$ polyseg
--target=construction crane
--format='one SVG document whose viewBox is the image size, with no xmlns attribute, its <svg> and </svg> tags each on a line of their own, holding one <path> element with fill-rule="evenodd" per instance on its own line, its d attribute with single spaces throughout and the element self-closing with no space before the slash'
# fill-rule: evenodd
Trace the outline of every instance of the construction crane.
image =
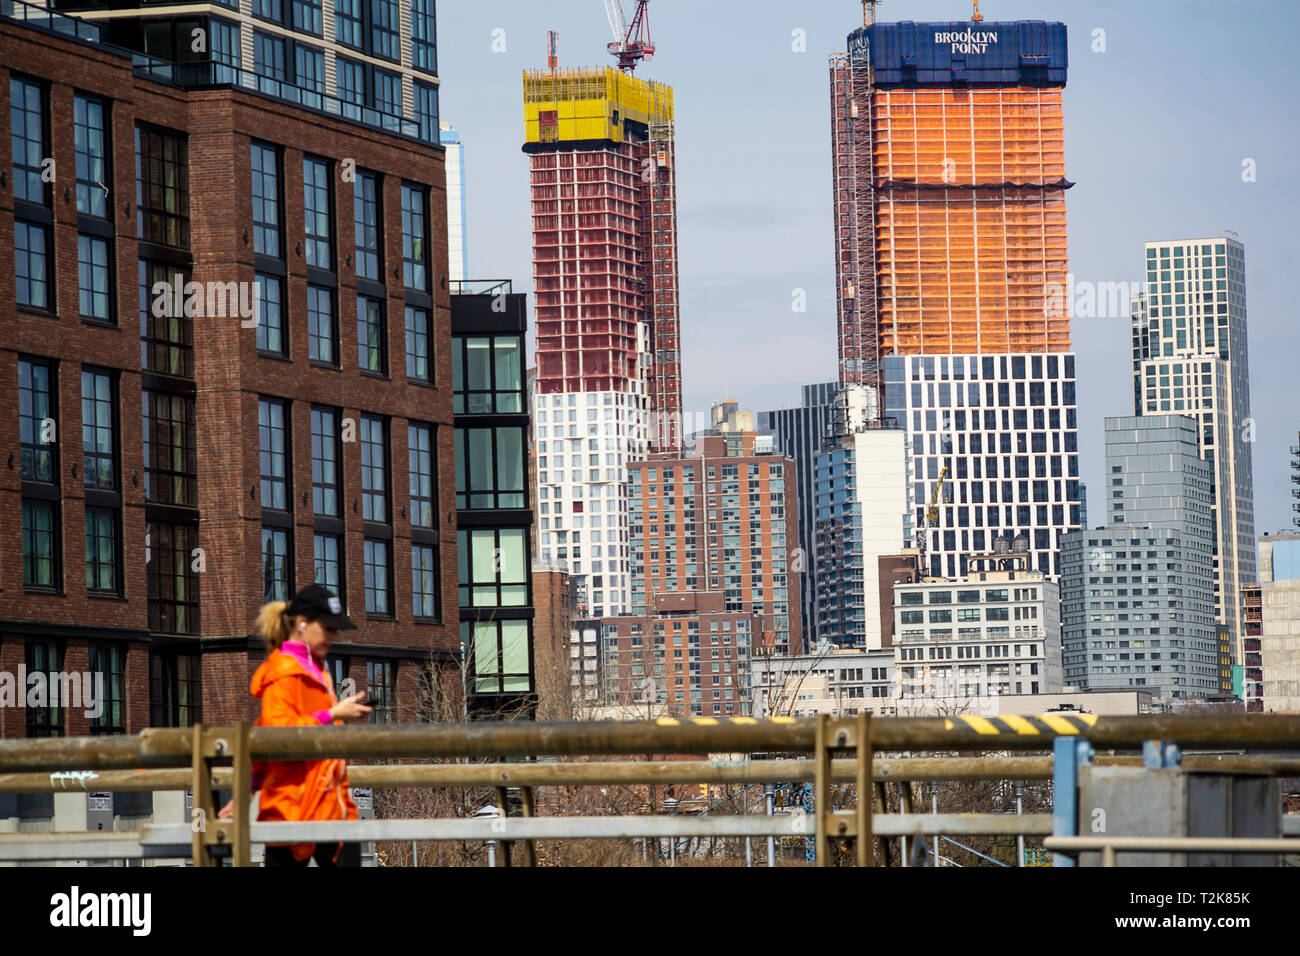
<svg viewBox="0 0 1300 956">
<path fill-rule="evenodd" d="M 651 41 L 648 14 L 648 0 L 639 0 L 636 12 L 629 27 L 626 20 L 621 0 L 605 0 L 605 9 L 615 40 L 607 46 L 609 54 L 617 57 L 619 69 L 632 73 L 641 61 L 652 61 L 656 48 Z"/>
<path fill-rule="evenodd" d="M 864 16 L 864 26 L 871 26 L 877 22 L 876 9 L 878 4 L 884 0 L 862 0 Z"/>
<path fill-rule="evenodd" d="M 940 513 L 939 508 L 949 467 L 945 464 L 942 468 L 939 476 L 934 485 L 930 501 L 924 513 L 924 521 L 922 527 L 918 532 L 919 566 L 918 573 L 920 581 L 924 581 L 929 575 L 927 555 L 930 529 L 938 523 Z"/>
</svg>

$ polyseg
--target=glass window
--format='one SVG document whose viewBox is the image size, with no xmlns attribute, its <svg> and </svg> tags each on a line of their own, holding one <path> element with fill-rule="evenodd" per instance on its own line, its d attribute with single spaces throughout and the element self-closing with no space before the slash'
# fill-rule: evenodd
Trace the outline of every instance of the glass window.
<svg viewBox="0 0 1300 956">
<path fill-rule="evenodd" d="M 62 582 L 59 567 L 59 549 L 60 542 L 57 524 L 57 506 L 53 501 L 37 500 L 23 500 L 22 505 L 22 545 L 23 583 L 25 588 L 45 590 L 57 590 Z"/>
<path fill-rule="evenodd" d="M 357 296 L 358 333 L 358 364 L 361 369 L 383 375 L 387 375 L 386 343 L 387 338 L 384 319 L 383 304 L 381 300 L 365 296 Z"/>
<path fill-rule="evenodd" d="M 519 413 L 523 408 L 521 355 L 522 351 L 521 337 L 516 335 L 502 335 L 493 337 L 459 337 L 453 340 L 453 401 L 455 414 Z"/>
<path fill-rule="evenodd" d="M 189 247 L 188 185 L 188 166 L 187 143 L 183 136 L 154 128 L 137 127 L 135 133 L 136 141 L 137 209 L 138 237 L 148 242 L 184 249 Z"/>
<path fill-rule="evenodd" d="M 49 155 L 45 142 L 44 97 L 42 87 L 34 81 L 10 76 L 11 142 L 13 162 L 13 199 L 44 205 L 49 204 L 49 192 L 43 178 L 43 162 Z"/>
<path fill-rule="evenodd" d="M 74 98 L 74 136 L 77 183 L 77 213 L 103 218 L 107 216 L 108 173 L 105 159 L 107 155 L 106 111 L 104 100 L 78 93 Z"/>
<path fill-rule="evenodd" d="M 344 116 L 354 119 L 361 118 L 361 108 L 365 103 L 365 72 L 364 65 L 338 56 L 336 63 L 337 96 L 342 102 L 342 112 Z"/>
<path fill-rule="evenodd" d="M 259 424 L 260 499 L 262 507 L 278 510 L 288 510 L 288 416 L 286 402 L 274 399 L 259 399 L 258 410 Z"/>
<path fill-rule="evenodd" d="M 24 659 L 28 673 L 58 673 L 64 671 L 64 656 L 62 643 L 58 641 L 28 638 L 25 643 Z M 26 707 L 27 738 L 58 737 L 64 734 L 64 708 L 56 706 L 48 707 Z"/>
<path fill-rule="evenodd" d="M 260 91 L 276 96 L 284 95 L 283 85 L 288 79 L 285 39 L 254 30 L 254 72 L 257 77 L 257 84 Z"/>
<path fill-rule="evenodd" d="M 110 288 L 110 262 L 109 245 L 106 240 L 84 234 L 78 234 L 78 266 L 79 310 L 82 317 L 104 322 L 112 322 Z"/>
<path fill-rule="evenodd" d="M 320 516 L 340 517 L 340 478 L 339 413 L 333 409 L 313 407 L 311 411 L 311 436 L 313 503 L 313 513 Z"/>
<path fill-rule="evenodd" d="M 500 693 L 526 693 L 532 688 L 529 661 L 528 621 L 488 621 L 483 622 L 462 622 L 462 641 L 465 646 L 470 646 L 471 637 L 473 650 L 471 665 L 475 693 L 483 694 Z"/>
<path fill-rule="evenodd" d="M 138 267 L 138 278 L 142 368 L 147 371 L 185 378 L 193 378 L 192 320 L 184 315 L 183 304 L 179 292 L 189 280 L 188 269 L 140 259 Z"/>
<path fill-rule="evenodd" d="M 330 271 L 334 270 L 332 249 L 333 235 L 333 209 L 331 193 L 332 178 L 329 161 L 307 157 L 303 162 L 305 219 L 305 259 L 308 266 Z"/>
<path fill-rule="evenodd" d="M 196 482 L 195 413 L 193 397 L 147 391 L 142 392 L 143 414 L 143 440 L 145 497 L 146 501 L 169 505 L 197 506 Z"/>
<path fill-rule="evenodd" d="M 436 44 L 436 16 L 434 0 L 412 0 L 410 9 L 411 31 L 412 65 L 417 68 L 432 73 L 437 73 Z"/>
<path fill-rule="evenodd" d="M 319 36 L 322 35 L 322 9 L 321 0 L 292 0 L 292 25 L 294 29 Z"/>
<path fill-rule="evenodd" d="M 367 661 L 367 701 L 374 701 L 374 708 L 369 717 L 370 723 L 393 723 L 396 719 L 396 663 L 391 661 Z"/>
<path fill-rule="evenodd" d="M 356 257 L 356 273 L 359 278 L 381 281 L 381 251 L 379 235 L 379 180 L 376 174 L 357 171 L 354 186 L 354 214 Z"/>
<path fill-rule="evenodd" d="M 413 81 L 415 117 L 419 125 L 419 136 L 422 141 L 437 144 L 440 139 L 438 88 L 429 84 Z"/>
<path fill-rule="evenodd" d="M 371 53 L 376 56 L 395 61 L 400 61 L 399 16 L 397 0 L 369 0 L 369 17 Z"/>
<path fill-rule="evenodd" d="M 407 378 L 432 383 L 432 368 L 429 352 L 430 347 L 429 318 L 429 310 L 407 305 L 405 309 L 406 327 L 406 360 Z"/>
<path fill-rule="evenodd" d="M 214 83 L 237 83 L 242 63 L 242 55 L 239 25 L 213 17 L 209 21 L 211 56 L 214 64 L 213 73 Z"/>
<path fill-rule="evenodd" d="M 283 22 L 283 15 L 282 0 L 253 0 L 252 5 L 253 13 L 259 17 L 277 22 Z"/>
<path fill-rule="evenodd" d="M 460 603 L 462 607 L 520 606 L 527 604 L 527 568 L 524 529 L 477 529 L 458 531 L 458 575 L 460 590 Z"/>
<path fill-rule="evenodd" d="M 456 432 L 457 507 L 463 509 L 524 508 L 525 504 L 523 466 L 525 454 L 523 428 L 460 428 Z"/>
<path fill-rule="evenodd" d="M 371 70 L 373 89 L 373 107 L 384 115 L 385 127 L 392 128 L 388 117 L 400 117 L 402 113 L 401 75 L 372 66 Z"/>
<path fill-rule="evenodd" d="M 343 592 L 343 584 L 341 550 L 341 538 L 334 535 L 314 534 L 314 579 L 316 583 L 323 585 L 342 598 Z"/>
<path fill-rule="evenodd" d="M 336 345 L 337 341 L 336 324 L 334 318 L 334 295 L 331 289 L 310 284 L 307 289 L 307 305 L 309 356 L 311 360 L 335 366 L 339 364 Z"/>
<path fill-rule="evenodd" d="M 335 12 L 335 35 L 338 42 L 359 49 L 364 48 L 364 39 L 362 27 L 362 12 L 361 5 L 364 0 L 335 0 L 334 8 Z"/>
<path fill-rule="evenodd" d="M 436 501 L 436 488 L 434 462 L 435 444 L 435 432 L 433 426 L 425 424 L 410 424 L 408 428 L 408 441 L 411 526 L 431 529 L 435 527 Z"/>
<path fill-rule="evenodd" d="M 55 483 L 57 476 L 55 453 L 57 446 L 57 429 L 53 366 L 51 362 L 37 359 L 19 359 L 18 370 L 21 477 L 24 481 Z"/>
<path fill-rule="evenodd" d="M 322 107 L 323 101 L 319 95 L 325 91 L 325 73 L 324 54 L 322 50 L 299 43 L 294 46 L 295 60 L 295 83 L 303 90 L 302 99 L 303 104 L 318 109 Z"/>
<path fill-rule="evenodd" d="M 198 540 L 197 528 L 189 525 L 155 522 L 148 522 L 146 538 L 146 564 L 149 606 L 149 627 L 153 632 L 173 634 L 197 634 L 199 627 L 199 577 L 195 563 Z"/>
<path fill-rule="evenodd" d="M 368 614 L 383 615 L 391 614 L 391 567 L 389 545 L 387 541 L 364 539 L 364 565 L 366 610 Z"/>
<path fill-rule="evenodd" d="M 439 619 L 438 596 L 438 585 L 439 563 L 437 556 L 437 549 L 431 545 L 413 544 L 412 549 L 413 591 L 413 613 L 415 618 Z"/>
<path fill-rule="evenodd" d="M 14 244 L 16 291 L 16 300 L 19 305 L 42 310 L 52 310 L 53 306 L 48 272 L 49 264 L 48 229 L 43 226 L 14 219 Z"/>
<path fill-rule="evenodd" d="M 179 652 L 150 652 L 150 726 L 185 727 L 202 722 L 202 687 L 200 658 L 198 654 Z"/>
<path fill-rule="evenodd" d="M 363 517 L 365 521 L 385 523 L 389 520 L 387 471 L 388 467 L 388 440 L 386 419 L 364 414 L 361 419 L 361 447 L 362 469 Z"/>
<path fill-rule="evenodd" d="M 262 531 L 263 587 L 263 600 L 268 601 L 288 601 L 291 593 L 289 534 L 285 529 L 264 527 Z"/>
<path fill-rule="evenodd" d="M 428 248 L 427 209 L 427 191 L 422 187 L 403 184 L 401 189 L 404 281 L 407 288 L 423 292 L 428 291 L 427 264 Z"/>
<path fill-rule="evenodd" d="M 282 280 L 277 277 L 258 273 L 255 277 L 257 321 L 256 329 L 257 347 L 259 351 L 280 355 L 287 354 L 287 339 L 284 326 L 283 289 Z"/>
<path fill-rule="evenodd" d="M 117 489 L 116 442 L 116 402 L 113 375 L 106 371 L 86 369 L 82 372 L 81 382 L 84 483 L 86 487 L 110 490 Z"/>
<path fill-rule="evenodd" d="M 277 258 L 281 255 L 279 193 L 278 153 L 275 147 L 257 143 L 251 145 L 252 179 L 252 200 L 255 253 Z"/>
<path fill-rule="evenodd" d="M 90 717 L 90 734 L 95 735 L 126 734 L 125 666 L 126 656 L 124 649 L 118 645 L 100 645 L 92 644 L 89 648 L 89 671 L 95 675 L 102 675 L 103 698 L 98 715 Z"/>
<path fill-rule="evenodd" d="M 86 530 L 85 549 L 87 589 L 91 592 L 111 594 L 119 594 L 121 585 L 119 556 L 120 552 L 119 514 L 116 508 L 86 507 Z"/>
</svg>

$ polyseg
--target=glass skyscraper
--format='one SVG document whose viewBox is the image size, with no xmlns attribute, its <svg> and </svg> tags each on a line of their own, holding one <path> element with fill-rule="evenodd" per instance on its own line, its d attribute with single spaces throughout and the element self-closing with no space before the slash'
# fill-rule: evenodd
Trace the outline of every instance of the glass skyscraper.
<svg viewBox="0 0 1300 956">
<path fill-rule="evenodd" d="M 1230 630 L 1236 664 L 1243 660 L 1240 596 L 1242 584 L 1257 580 L 1252 463 L 1253 421 L 1250 416 L 1245 287 L 1244 245 L 1232 238 L 1222 237 L 1148 242 L 1145 247 L 1146 291 L 1132 302 L 1132 342 L 1134 409 L 1136 415 L 1184 414 L 1195 420 L 1200 454 L 1211 466 L 1214 527 L 1214 584 L 1216 621 Z"/>
</svg>

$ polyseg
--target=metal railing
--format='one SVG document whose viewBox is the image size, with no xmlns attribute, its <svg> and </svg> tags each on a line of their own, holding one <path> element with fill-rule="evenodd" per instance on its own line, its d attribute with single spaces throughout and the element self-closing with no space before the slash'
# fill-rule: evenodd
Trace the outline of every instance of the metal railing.
<svg viewBox="0 0 1300 956">
<path fill-rule="evenodd" d="M 858 864 L 874 864 L 876 839 L 888 864 L 890 837 L 1046 836 L 1055 841 L 1080 839 L 1055 833 L 1050 813 L 913 813 L 910 794 L 900 793 L 900 813 L 887 813 L 884 785 L 892 782 L 952 780 L 1044 780 L 1060 770 L 1059 758 L 1040 756 L 876 757 L 876 752 L 1043 752 L 1068 737 L 1104 749 L 1137 749 L 1151 741 L 1206 748 L 1300 748 L 1300 716 L 1257 715 L 1102 717 L 1055 714 L 1036 717 L 872 718 L 865 714 L 853 719 L 664 718 L 651 722 L 529 723 L 278 728 L 249 727 L 149 729 L 133 737 L 0 740 L 0 793 L 191 789 L 202 826 L 155 824 L 124 832 L 0 834 L 0 860 L 32 860 L 191 857 L 196 865 L 249 864 L 251 843 L 359 841 L 489 841 L 501 843 L 508 863 L 512 844 L 523 843 L 525 861 L 535 861 L 533 841 L 689 837 L 800 837 L 814 840 L 817 864 L 826 865 L 847 845 L 855 845 Z M 507 787 L 522 790 L 522 818 L 393 819 L 263 824 L 248 819 L 252 760 L 310 760 L 491 759 L 499 762 L 351 766 L 348 776 L 355 787 L 495 788 L 504 807 Z M 555 786 L 813 783 L 815 812 L 753 815 L 641 814 L 614 816 L 536 816 L 533 788 Z M 1274 775 L 1300 774 L 1300 756 L 1187 755 L 1183 768 Z M 502 763 L 511 758 L 720 754 L 782 754 L 778 759 Z M 853 781 L 856 809 L 834 809 L 831 798 L 832 783 Z M 1096 764 L 1149 767 L 1142 756 L 1099 756 Z M 218 791 L 233 791 L 234 820 L 218 820 Z M 1105 849 L 1105 844 L 1052 843 L 1059 854 Z M 1145 848 L 1126 836 L 1107 837 L 1113 853 Z M 1300 840 L 1270 843 L 1271 852 L 1300 851 Z M 1235 853 L 1254 849 L 1234 840 Z M 1297 833 L 1290 819 L 1281 832 Z"/>
<path fill-rule="evenodd" d="M 130 59 L 134 74 L 155 81 L 186 88 L 210 88 L 229 87 L 252 92 L 323 114 L 353 121 L 372 128 L 402 135 L 427 143 L 440 145 L 436 119 L 426 137 L 422 135 L 419 121 L 327 94 L 321 89 L 315 89 L 247 70 L 224 61 L 212 60 L 170 61 L 104 41 L 99 24 L 18 0 L 0 0 L 0 18 L 32 28 L 94 45 L 105 51 Z"/>
</svg>

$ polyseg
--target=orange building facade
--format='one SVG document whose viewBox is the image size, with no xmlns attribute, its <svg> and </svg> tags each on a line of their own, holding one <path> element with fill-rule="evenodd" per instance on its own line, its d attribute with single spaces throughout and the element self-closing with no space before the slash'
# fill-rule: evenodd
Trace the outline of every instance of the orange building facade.
<svg viewBox="0 0 1300 956">
<path fill-rule="evenodd" d="M 1065 352 L 1070 349 L 1069 308 L 1062 294 L 1068 283 L 1064 142 L 1062 94 L 1065 83 L 1064 26 L 1037 22 L 949 24 L 874 24 L 850 36 L 848 53 L 831 57 L 831 79 L 840 379 L 843 384 L 879 385 L 883 359 L 889 355 L 991 354 Z"/>
</svg>

